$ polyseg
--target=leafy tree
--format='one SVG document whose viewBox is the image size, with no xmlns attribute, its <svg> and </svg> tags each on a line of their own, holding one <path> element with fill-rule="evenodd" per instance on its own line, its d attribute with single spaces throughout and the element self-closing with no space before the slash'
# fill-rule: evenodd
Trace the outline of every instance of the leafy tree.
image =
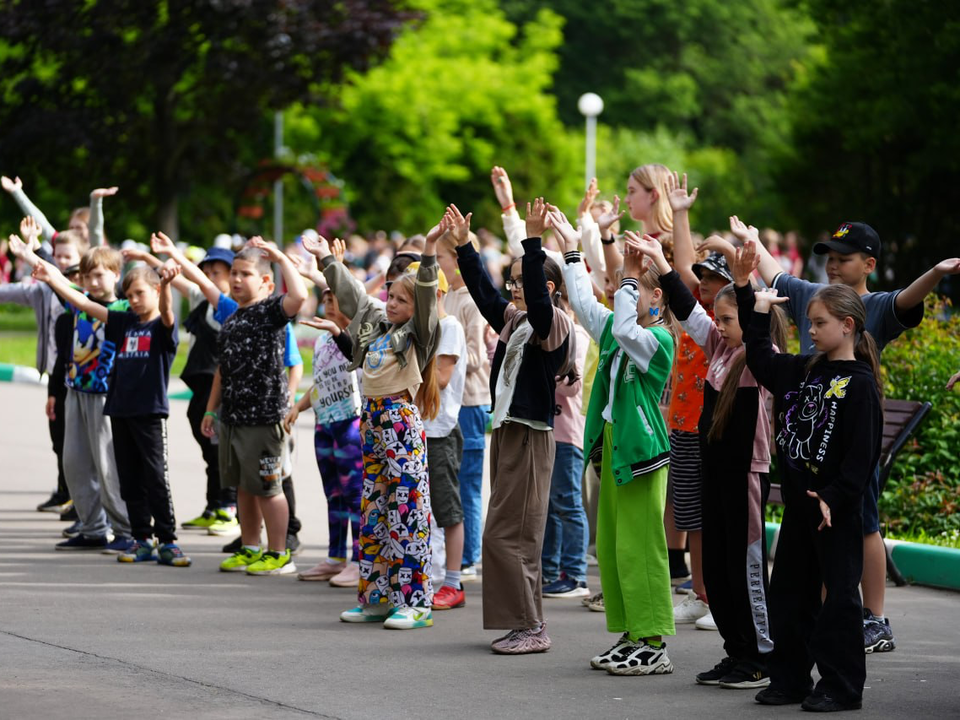
<svg viewBox="0 0 960 720">
<path fill-rule="evenodd" d="M 178 229 L 178 201 L 198 188 L 229 187 L 253 158 L 269 152 L 268 141 L 251 151 L 250 137 L 268 138 L 265 112 L 317 97 L 348 68 L 360 70 L 385 53 L 400 27 L 413 16 L 389 0 L 88 0 L 79 3 L 70 0 L 1 0 L 0 5 L 0 85 L 4 101 L 0 107 L 0 168 L 30 181 L 40 175 L 78 195 L 97 182 L 115 182 L 124 188 L 116 203 L 153 217 L 159 227 L 174 235 Z"/>
<path fill-rule="evenodd" d="M 511 172 L 519 201 L 538 193 L 569 206 L 583 189 L 576 145 L 557 118 L 555 100 L 548 92 L 556 66 L 556 49 L 562 42 L 560 17 L 544 9 L 519 30 L 505 18 L 494 0 L 460 0 L 442 3 L 420 1 L 428 16 L 420 27 L 408 29 L 395 43 L 387 60 L 366 74 L 351 73 L 332 107 L 300 108 L 288 114 L 289 143 L 296 151 L 315 150 L 328 159 L 334 173 L 345 180 L 352 212 L 361 227 L 397 228 L 409 232 L 423 232 L 439 219 L 445 203 L 454 202 L 475 212 L 475 225 L 499 226 L 499 214 L 488 179 L 492 165 L 503 165 Z"/>
</svg>

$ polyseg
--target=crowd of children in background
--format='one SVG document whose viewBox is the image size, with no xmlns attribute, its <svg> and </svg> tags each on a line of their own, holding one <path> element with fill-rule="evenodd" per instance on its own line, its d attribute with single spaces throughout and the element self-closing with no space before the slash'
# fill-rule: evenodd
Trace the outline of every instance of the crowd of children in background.
<svg viewBox="0 0 960 720">
<path fill-rule="evenodd" d="M 761 232 L 731 216 L 730 232 L 694 240 L 689 215 L 698 195 L 680 175 L 653 163 L 630 173 L 624 200 L 601 201 L 593 180 L 571 224 L 561 209 L 538 197 L 519 209 L 506 169 L 491 170 L 509 253 L 495 233 L 471 230 L 471 217 L 452 204 L 425 235 L 332 240 L 307 230 L 288 246 L 222 235 L 200 256 L 157 232 L 146 245 L 127 240 L 118 252 L 104 240 L 102 202 L 118 189 L 98 189 L 60 233 L 28 199 L 19 180 L 1 179 L 26 216 L 7 246 L 22 280 L 0 285 L 0 301 L 33 306 L 38 323 L 37 371 L 49 374 L 47 411 L 59 475 L 57 490 L 40 508 L 73 520 L 57 550 L 114 553 L 121 562 L 190 566 L 178 540 L 168 469 L 168 440 L 168 386 L 182 326 L 192 344 L 181 377 L 193 394 L 185 411 L 206 467 L 206 507 L 181 527 L 238 537 L 226 546 L 220 571 L 296 577 L 356 589 L 357 603 L 339 619 L 399 629 L 430 627 L 436 612 L 465 606 L 464 582 L 483 574 L 483 628 L 507 631 L 490 644 L 495 654 L 534 654 L 551 648 L 542 598 L 576 598 L 606 616 L 607 629 L 620 639 L 588 664 L 617 676 L 673 673 L 664 638 L 681 622 L 720 631 L 724 657 L 694 677 L 699 684 L 760 689 L 757 702 L 826 712 L 861 707 L 866 653 L 893 650 L 896 642 L 883 612 L 885 569 L 877 506 L 882 412 L 878 356 L 887 343 L 922 321 L 924 298 L 945 276 L 960 273 L 960 259 L 944 260 L 900 292 L 868 291 L 881 251 L 879 236 L 865 223 L 846 222 L 812 248 L 813 283 L 800 277 L 805 268 L 796 233 Z M 293 558 L 299 547 L 289 443 L 294 423 L 308 408 L 314 410 L 316 459 L 328 512 L 328 557 L 298 573 Z M 764 514 L 774 446 L 785 508 L 773 575 L 768 582 Z M 314 328 L 312 378 L 298 399 L 302 366 L 293 325 Z M 787 316 L 799 329 L 800 355 L 787 355 Z M 587 568 L 595 552 L 601 592 L 590 594 Z M 484 512 L 481 489 L 487 451 L 491 493 Z M 626 212 L 643 230 L 617 235 Z M 687 596 L 674 608 L 671 585 Z"/>
</svg>

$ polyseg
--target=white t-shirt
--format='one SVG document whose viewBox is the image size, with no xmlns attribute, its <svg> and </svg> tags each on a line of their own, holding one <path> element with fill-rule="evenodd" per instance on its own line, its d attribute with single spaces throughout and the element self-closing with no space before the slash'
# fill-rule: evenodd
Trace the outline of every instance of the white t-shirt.
<svg viewBox="0 0 960 720">
<path fill-rule="evenodd" d="M 322 330 L 314 343 L 313 376 L 314 384 L 310 389 L 311 401 L 318 424 L 326 424 L 350 419 L 360 416 L 360 397 L 356 375 L 349 370 L 349 363 L 340 351 L 332 334 Z"/>
<path fill-rule="evenodd" d="M 466 376 L 467 354 L 465 334 L 459 321 L 454 317 L 449 315 L 440 319 L 440 339 L 436 352 L 436 356 L 447 355 L 457 358 L 449 383 L 441 392 L 439 413 L 435 419 L 423 421 L 427 437 L 446 437 L 457 424 L 462 401 Z"/>
</svg>

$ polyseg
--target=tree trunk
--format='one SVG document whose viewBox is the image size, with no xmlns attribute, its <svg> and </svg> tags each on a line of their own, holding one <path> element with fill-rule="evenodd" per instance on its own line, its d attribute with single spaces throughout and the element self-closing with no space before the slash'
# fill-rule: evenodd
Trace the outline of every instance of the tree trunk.
<svg viewBox="0 0 960 720">
<path fill-rule="evenodd" d="M 171 183 L 165 187 L 158 188 L 157 227 L 175 242 L 179 240 L 178 195 L 176 184 Z"/>
</svg>

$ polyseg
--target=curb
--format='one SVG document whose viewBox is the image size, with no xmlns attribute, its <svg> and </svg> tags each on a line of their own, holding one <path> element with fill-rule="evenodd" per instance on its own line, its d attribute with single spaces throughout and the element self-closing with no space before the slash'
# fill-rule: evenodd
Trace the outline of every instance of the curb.
<svg viewBox="0 0 960 720">
<path fill-rule="evenodd" d="M 0 363 L 0 382 L 12 382 L 30 384 L 38 384 L 45 385 L 47 382 L 46 377 L 41 375 L 35 368 L 4 363 Z"/>
<path fill-rule="evenodd" d="M 889 539 L 884 539 L 886 546 L 890 549 L 893 559 L 901 573 L 909 583 L 960 591 L 960 549 Z M 780 526 L 776 523 L 767 522 L 765 526 L 765 534 L 768 551 L 772 557 L 775 553 L 774 542 Z"/>
</svg>

